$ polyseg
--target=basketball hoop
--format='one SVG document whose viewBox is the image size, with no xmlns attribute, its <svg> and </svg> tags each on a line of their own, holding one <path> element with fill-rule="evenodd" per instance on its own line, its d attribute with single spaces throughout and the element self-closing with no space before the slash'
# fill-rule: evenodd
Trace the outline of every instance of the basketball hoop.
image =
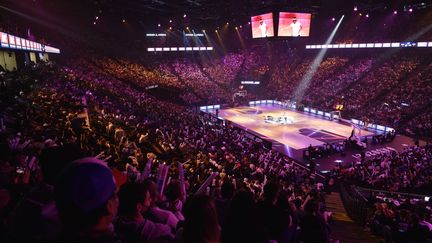
<svg viewBox="0 0 432 243">
<path fill-rule="evenodd" d="M 331 111 L 330 113 L 332 121 L 334 119 L 338 119 L 338 120 L 342 119 L 342 118 L 340 110 L 335 110 L 337 111 Z"/>
</svg>

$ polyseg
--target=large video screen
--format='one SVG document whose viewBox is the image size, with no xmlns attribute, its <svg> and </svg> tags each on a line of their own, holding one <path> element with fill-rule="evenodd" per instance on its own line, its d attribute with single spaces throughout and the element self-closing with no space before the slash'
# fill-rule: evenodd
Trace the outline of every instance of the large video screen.
<svg viewBox="0 0 432 243">
<path fill-rule="evenodd" d="M 255 38 L 259 38 L 272 37 L 275 35 L 274 34 L 273 13 L 269 13 L 265 14 L 259 15 L 251 17 L 252 29 L 252 37 Z"/>
<path fill-rule="evenodd" d="M 308 37 L 310 33 L 310 29 L 311 15 L 310 13 L 301 13 L 283 12 L 279 12 L 279 19 L 278 36 L 295 37 Z"/>
</svg>

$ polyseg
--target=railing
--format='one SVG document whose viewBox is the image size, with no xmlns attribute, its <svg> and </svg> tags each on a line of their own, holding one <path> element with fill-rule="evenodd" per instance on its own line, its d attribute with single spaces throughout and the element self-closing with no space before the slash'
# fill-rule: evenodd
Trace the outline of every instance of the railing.
<svg viewBox="0 0 432 243">
<path fill-rule="evenodd" d="M 355 186 L 355 189 L 358 191 L 373 193 L 378 193 L 388 195 L 403 196 L 411 198 L 418 198 L 423 199 L 427 197 L 432 197 L 432 193 L 431 195 L 417 194 L 400 192 L 396 192 L 381 190 L 372 189 L 368 188 L 358 187 L 360 186 Z"/>
<path fill-rule="evenodd" d="M 368 200 L 359 192 L 354 188 L 354 189 L 342 182 L 341 181 L 340 188 L 340 193 L 342 201 L 347 212 L 349 217 L 355 221 L 360 225 L 365 226 L 367 222 L 368 216 L 371 209 L 371 206 Z"/>
<path fill-rule="evenodd" d="M 351 185 L 346 184 L 345 182 L 341 182 L 340 189 L 340 194 L 345 208 L 348 214 L 352 219 L 358 223 L 363 226 L 366 224 L 369 213 L 373 208 L 372 202 L 376 199 L 374 194 L 379 194 L 390 195 L 393 197 L 400 197 L 417 198 L 422 200 L 429 199 L 432 195 L 415 194 L 411 193 L 395 192 L 365 188 L 357 186 Z M 364 192 L 370 193 L 370 195 L 364 195 Z"/>
</svg>

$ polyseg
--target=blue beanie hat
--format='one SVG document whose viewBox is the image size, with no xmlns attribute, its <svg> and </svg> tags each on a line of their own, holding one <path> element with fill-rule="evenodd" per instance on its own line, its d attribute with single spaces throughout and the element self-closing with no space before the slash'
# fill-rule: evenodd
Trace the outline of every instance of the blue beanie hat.
<svg viewBox="0 0 432 243">
<path fill-rule="evenodd" d="M 95 158 L 83 158 L 73 162 L 64 170 L 59 179 L 57 189 L 62 198 L 61 200 L 71 203 L 86 213 L 87 213 L 101 206 L 111 198 L 115 192 L 116 188 L 115 180 L 109 167 L 102 161 Z"/>
</svg>

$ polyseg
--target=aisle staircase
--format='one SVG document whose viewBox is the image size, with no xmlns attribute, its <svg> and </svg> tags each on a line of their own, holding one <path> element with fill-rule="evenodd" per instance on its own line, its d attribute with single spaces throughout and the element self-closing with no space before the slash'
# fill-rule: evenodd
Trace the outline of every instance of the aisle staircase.
<svg viewBox="0 0 432 243">
<path fill-rule="evenodd" d="M 364 229 L 349 218 L 343 204 L 340 194 L 336 192 L 332 192 L 331 194 L 326 196 L 326 204 L 327 210 L 332 212 L 331 233 L 331 238 L 337 240 L 341 243 L 361 243 L 365 242 L 370 243 L 378 243 L 383 241 L 379 238 L 373 235 L 369 232 L 364 230 Z"/>
</svg>

